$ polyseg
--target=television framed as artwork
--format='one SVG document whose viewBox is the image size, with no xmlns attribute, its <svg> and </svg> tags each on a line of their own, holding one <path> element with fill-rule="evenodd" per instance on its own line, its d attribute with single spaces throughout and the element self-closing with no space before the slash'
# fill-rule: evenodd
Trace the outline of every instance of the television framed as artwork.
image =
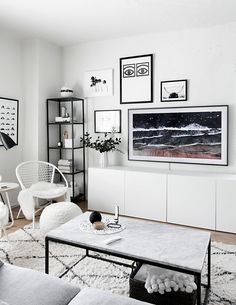
<svg viewBox="0 0 236 305">
<path fill-rule="evenodd" d="M 177 107 L 140 109 L 129 109 L 128 116 L 129 139 L 128 148 L 128 159 L 136 161 L 150 161 L 197 164 L 218 165 L 228 165 L 228 105 L 220 105 L 218 106 Z"/>
</svg>

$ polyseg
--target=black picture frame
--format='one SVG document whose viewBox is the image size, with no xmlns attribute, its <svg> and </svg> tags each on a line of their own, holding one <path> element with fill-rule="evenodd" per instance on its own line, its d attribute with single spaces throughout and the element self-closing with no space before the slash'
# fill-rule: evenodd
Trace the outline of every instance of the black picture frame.
<svg viewBox="0 0 236 305">
<path fill-rule="evenodd" d="M 188 97 L 188 80 L 186 79 L 181 79 L 179 80 L 173 80 L 165 81 L 161 81 L 160 86 L 160 90 L 161 94 L 160 99 L 161 97 L 161 102 L 176 102 L 187 101 Z M 178 96 L 180 93 L 181 91 L 183 96 L 178 97 Z M 173 91 L 173 87 L 175 90 L 177 91 Z M 169 83 L 169 87 L 168 85 Z M 171 90 L 172 88 L 172 92 Z"/>
<path fill-rule="evenodd" d="M 0 97 L 0 131 L 7 134 L 18 146 L 18 126 L 19 106 L 19 100 L 10 98 L 2 97 Z M 2 142 L 1 144 L 0 142 L 0 146 L 3 146 Z"/>
<path fill-rule="evenodd" d="M 153 54 L 146 54 L 144 55 L 140 55 L 120 58 L 120 104 L 143 103 L 153 103 Z"/>
<path fill-rule="evenodd" d="M 228 166 L 228 105 L 214 105 L 209 106 L 171 107 L 136 109 L 128 109 L 128 160 L 133 161 L 144 161 L 174 163 L 211 165 L 224 166 Z"/>
<path fill-rule="evenodd" d="M 94 113 L 94 132 L 97 133 L 113 133 L 111 132 L 117 133 L 121 133 L 121 110 L 119 109 L 115 109 L 117 110 L 95 110 Z M 112 119 L 115 126 L 115 128 L 111 126 L 108 125 L 111 124 L 112 124 Z M 101 121 L 103 119 L 107 122 L 101 122 Z M 117 129 L 116 127 L 117 125 Z"/>
</svg>

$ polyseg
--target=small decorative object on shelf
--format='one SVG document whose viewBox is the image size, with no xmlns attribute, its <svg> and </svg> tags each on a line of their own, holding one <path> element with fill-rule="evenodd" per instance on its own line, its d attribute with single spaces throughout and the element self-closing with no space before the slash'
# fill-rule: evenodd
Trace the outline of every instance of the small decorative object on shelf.
<svg viewBox="0 0 236 305">
<path fill-rule="evenodd" d="M 92 224 L 95 222 L 100 222 L 102 220 L 102 216 L 101 216 L 100 212 L 96 211 L 93 211 L 90 215 L 89 219 Z"/>
<path fill-rule="evenodd" d="M 71 88 L 67 86 L 63 86 L 60 90 L 61 97 L 65 97 L 64 98 L 68 97 L 72 97 L 73 95 L 73 89 L 71 89 Z"/>
<path fill-rule="evenodd" d="M 114 222 L 108 223 L 107 226 L 111 228 L 120 228 L 121 226 L 121 224 L 119 224 L 119 206 L 117 205 L 115 205 L 115 209 Z"/>
<path fill-rule="evenodd" d="M 112 151 L 117 151 L 122 153 L 124 153 L 115 146 L 119 145 L 121 142 L 121 138 L 119 138 L 115 137 L 113 132 L 109 137 L 107 133 L 104 134 L 104 138 L 101 138 L 99 135 L 95 141 L 92 140 L 92 138 L 89 133 L 85 133 L 84 137 L 83 138 L 81 137 L 80 139 L 84 146 L 87 147 L 94 149 L 100 152 L 100 166 L 103 167 L 107 167 L 108 165 L 108 159 L 107 152 Z"/>
<path fill-rule="evenodd" d="M 58 147 L 62 147 L 62 143 L 63 145 L 62 141 L 58 141 L 57 145 Z"/>
<path fill-rule="evenodd" d="M 64 106 L 62 106 L 61 109 L 61 117 L 64 118 L 66 117 L 66 112 L 67 108 Z"/>
<path fill-rule="evenodd" d="M 55 122 L 57 123 L 70 122 L 70 117 L 55 117 Z"/>
<path fill-rule="evenodd" d="M 66 160 L 68 159 L 61 159 L 59 160 L 58 161 L 58 169 L 61 170 L 62 173 L 71 173 L 72 171 L 72 160 L 70 159 Z"/>
</svg>

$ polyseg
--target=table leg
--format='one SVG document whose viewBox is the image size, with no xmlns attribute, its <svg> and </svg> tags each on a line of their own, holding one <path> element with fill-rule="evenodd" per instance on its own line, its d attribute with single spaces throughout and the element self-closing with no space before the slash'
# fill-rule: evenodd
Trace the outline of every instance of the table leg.
<svg viewBox="0 0 236 305">
<path fill-rule="evenodd" d="M 211 286 L 211 239 L 208 246 L 208 281 L 207 288 L 209 289 Z"/>
<path fill-rule="evenodd" d="M 10 212 L 11 224 L 5 227 L 5 228 L 9 228 L 13 226 L 14 224 L 14 219 L 11 206 L 8 194 L 8 192 L 5 192 L 6 196 L 6 199 L 8 200 L 6 200 L 9 211 Z"/>
<path fill-rule="evenodd" d="M 45 273 L 48 274 L 49 274 L 49 241 L 47 237 L 45 239 Z"/>
<path fill-rule="evenodd" d="M 197 305 L 201 305 L 201 273 L 200 273 L 196 276 L 197 292 Z"/>
</svg>

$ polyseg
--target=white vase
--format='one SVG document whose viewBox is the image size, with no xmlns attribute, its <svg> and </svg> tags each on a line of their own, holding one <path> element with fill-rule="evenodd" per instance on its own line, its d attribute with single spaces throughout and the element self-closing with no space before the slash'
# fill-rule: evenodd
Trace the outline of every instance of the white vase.
<svg viewBox="0 0 236 305">
<path fill-rule="evenodd" d="M 108 152 L 102 152 L 104 153 L 100 153 L 100 155 L 99 164 L 101 168 L 104 168 L 108 166 Z"/>
</svg>

